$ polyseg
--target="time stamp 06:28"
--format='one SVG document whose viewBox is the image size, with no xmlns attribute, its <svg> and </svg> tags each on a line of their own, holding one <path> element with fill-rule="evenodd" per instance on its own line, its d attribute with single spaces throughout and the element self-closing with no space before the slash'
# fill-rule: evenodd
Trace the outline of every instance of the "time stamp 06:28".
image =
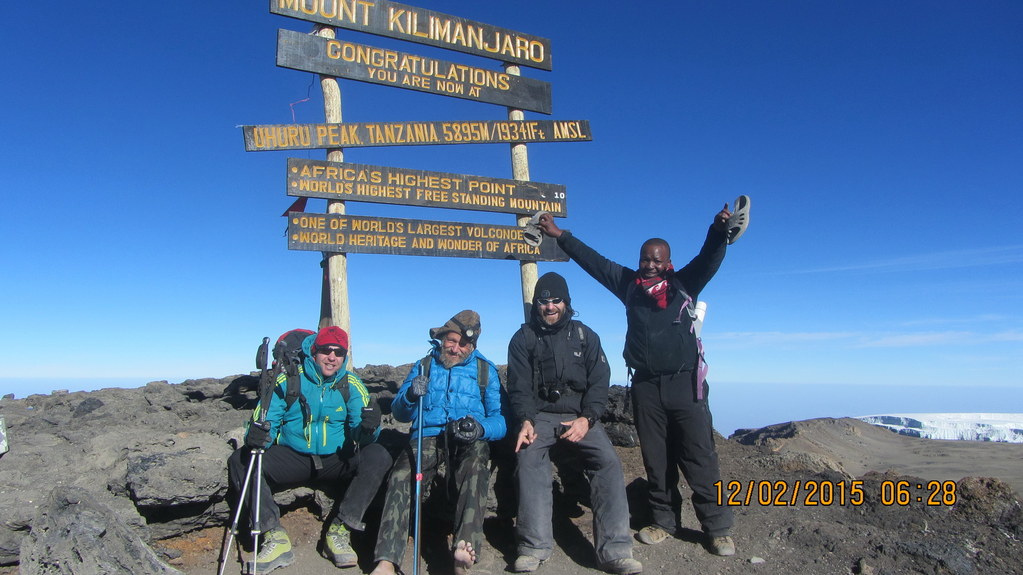
<svg viewBox="0 0 1023 575">
<path fill-rule="evenodd" d="M 754 480 L 749 482 L 731 481 L 727 482 L 719 481 L 715 483 L 717 504 L 728 506 L 748 506 L 752 505 L 771 506 L 816 506 L 849 505 L 856 506 L 864 504 L 867 496 L 863 480 L 839 481 L 816 480 L 776 481 Z M 886 480 L 880 482 L 878 498 L 883 506 L 907 506 L 915 503 L 930 506 L 951 506 L 956 504 L 956 482 L 951 480 L 941 481 L 912 482 L 904 480 Z"/>
</svg>

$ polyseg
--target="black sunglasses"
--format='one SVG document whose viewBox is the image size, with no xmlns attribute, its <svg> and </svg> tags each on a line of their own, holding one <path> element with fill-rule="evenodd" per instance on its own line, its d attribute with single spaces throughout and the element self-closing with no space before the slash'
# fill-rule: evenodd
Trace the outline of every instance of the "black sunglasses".
<svg viewBox="0 0 1023 575">
<path fill-rule="evenodd" d="M 547 305 L 551 304 L 556 305 L 561 304 L 564 298 L 541 298 L 537 300 L 537 305 Z"/>
<path fill-rule="evenodd" d="M 338 347 L 332 347 L 328 348 L 317 348 L 316 353 L 325 355 L 329 355 L 332 353 L 337 357 L 344 358 L 346 354 L 346 350 L 342 348 Z"/>
</svg>

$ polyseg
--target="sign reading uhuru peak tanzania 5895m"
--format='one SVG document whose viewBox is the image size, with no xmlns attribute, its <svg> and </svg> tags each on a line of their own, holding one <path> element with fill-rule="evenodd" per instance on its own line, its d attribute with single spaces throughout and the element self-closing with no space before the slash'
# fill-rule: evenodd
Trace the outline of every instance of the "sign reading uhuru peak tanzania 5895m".
<svg viewBox="0 0 1023 575">
<path fill-rule="evenodd" d="M 572 120 L 568 121 L 540 120 L 530 121 L 508 120 L 504 121 L 436 121 L 254 125 L 241 125 L 246 151 L 259 151 L 414 145 L 478 144 L 487 143 L 529 143 L 587 141 L 592 140 L 588 120 Z"/>
<path fill-rule="evenodd" d="M 343 28 L 425 44 L 545 70 L 551 70 L 550 40 L 426 9 L 383 0 L 270 0 L 270 11 L 276 14 Z"/>
<path fill-rule="evenodd" d="M 547 114 L 551 114 L 551 88 L 549 83 L 496 70 L 490 70 L 382 48 L 314 36 L 283 29 L 278 32 L 277 65 L 292 69 L 488 103 Z"/>
</svg>

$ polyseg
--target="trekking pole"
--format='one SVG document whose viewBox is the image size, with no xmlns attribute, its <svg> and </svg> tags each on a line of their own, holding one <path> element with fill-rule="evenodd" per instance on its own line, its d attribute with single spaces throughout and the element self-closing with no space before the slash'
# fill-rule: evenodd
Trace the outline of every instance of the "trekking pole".
<svg viewBox="0 0 1023 575">
<path fill-rule="evenodd" d="M 423 420 L 423 404 L 424 398 L 420 396 L 417 411 L 417 420 L 419 427 L 419 431 L 417 439 L 416 467 L 415 484 L 415 495 L 416 499 L 415 508 L 415 518 L 413 542 L 414 548 L 414 559 L 412 575 L 419 575 L 420 557 L 421 500 L 423 474 L 422 473 Z"/>
<path fill-rule="evenodd" d="M 242 510 L 250 485 L 253 480 L 257 481 L 255 489 L 256 503 L 253 518 L 253 529 L 251 533 L 255 539 L 254 555 L 258 553 L 259 522 L 259 499 L 261 495 L 262 458 L 265 448 L 250 450 L 250 458 L 241 491 L 232 522 L 222 542 L 222 548 L 217 575 L 223 575 L 226 567 L 226 560 L 236 533 Z M 268 376 L 267 362 L 269 345 L 269 337 L 264 337 L 256 356 L 256 366 L 261 370 L 259 388 L 259 416 L 252 424 L 268 430 L 268 424 L 266 420 L 266 407 L 273 388 L 273 383 Z M 256 562 L 253 558 L 251 573 L 255 573 Z M 253 469 L 257 471 L 254 479 L 253 475 Z"/>
</svg>

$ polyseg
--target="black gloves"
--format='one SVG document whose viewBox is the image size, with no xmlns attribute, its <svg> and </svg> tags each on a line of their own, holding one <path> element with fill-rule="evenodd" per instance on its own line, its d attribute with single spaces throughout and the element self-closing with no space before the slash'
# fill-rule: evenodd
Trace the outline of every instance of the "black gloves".
<svg viewBox="0 0 1023 575">
<path fill-rule="evenodd" d="M 270 441 L 270 434 L 269 436 L 270 424 L 267 422 L 254 422 L 250 423 L 248 430 L 245 436 L 245 445 L 251 449 L 265 449 L 268 445 Z"/>
<path fill-rule="evenodd" d="M 406 400 L 410 402 L 415 402 L 420 398 L 426 394 L 429 384 L 429 378 L 423 375 L 419 375 L 412 379 L 411 383 L 406 393 Z"/>
<path fill-rule="evenodd" d="M 381 420 L 381 413 L 379 409 L 371 404 L 361 409 L 361 427 L 370 432 L 374 432 L 380 424 Z"/>
<path fill-rule="evenodd" d="M 482 425 L 471 416 L 467 415 L 459 420 L 448 422 L 448 431 L 457 442 L 462 443 L 471 443 L 476 441 L 482 437 L 484 431 Z"/>
</svg>

